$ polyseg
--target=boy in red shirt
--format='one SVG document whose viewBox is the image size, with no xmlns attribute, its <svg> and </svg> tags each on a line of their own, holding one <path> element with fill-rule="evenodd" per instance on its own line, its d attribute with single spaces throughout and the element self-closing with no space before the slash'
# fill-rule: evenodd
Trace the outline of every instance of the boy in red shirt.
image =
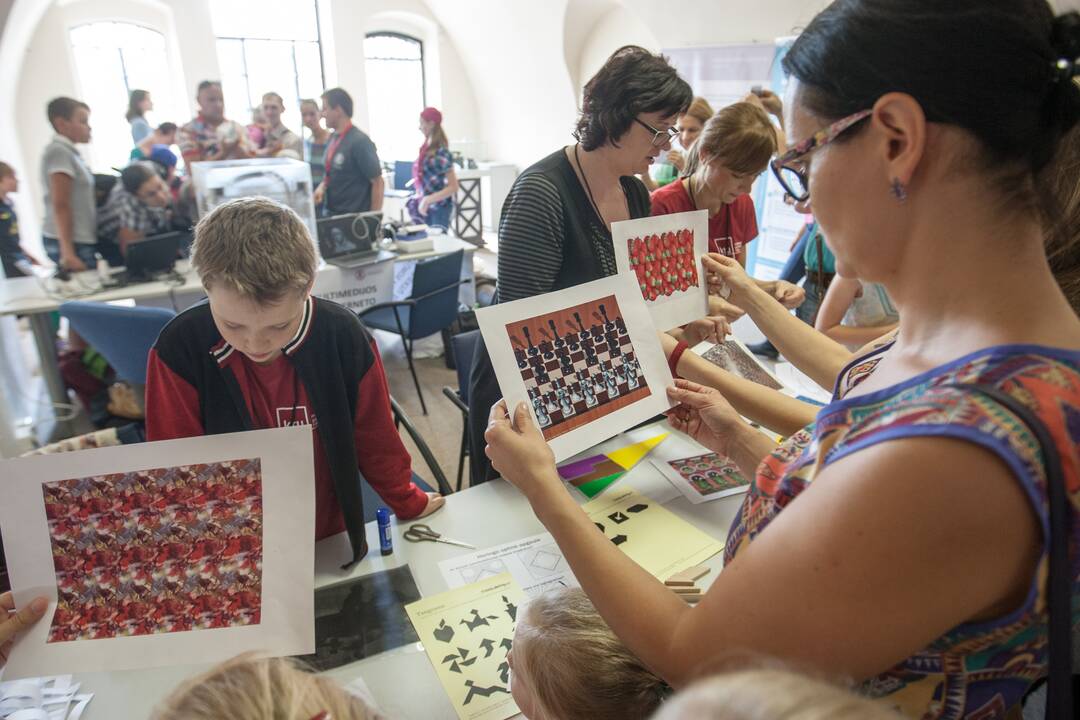
<svg viewBox="0 0 1080 720">
<path fill-rule="evenodd" d="M 196 228 L 191 262 L 201 279 L 209 300 L 180 314 L 164 328 L 150 354 L 146 392 L 146 434 L 149 441 L 303 424 L 311 425 L 314 437 L 316 509 L 316 540 L 347 530 L 352 548 L 351 564 L 366 555 L 360 473 L 402 520 L 422 516 L 437 510 L 445 500 L 436 493 L 424 493 L 411 480 L 411 460 L 394 426 L 385 374 L 374 341 L 356 316 L 344 307 L 311 296 L 317 260 L 307 227 L 292 210 L 264 198 L 247 198 L 224 203 L 205 217 Z"/>
</svg>

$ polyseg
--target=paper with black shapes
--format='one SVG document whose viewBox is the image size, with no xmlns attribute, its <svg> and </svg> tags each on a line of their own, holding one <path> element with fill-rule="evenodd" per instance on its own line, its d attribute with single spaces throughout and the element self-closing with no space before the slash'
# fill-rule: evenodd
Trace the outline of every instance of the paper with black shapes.
<svg viewBox="0 0 1080 720">
<path fill-rule="evenodd" d="M 519 712 L 510 693 L 507 655 L 512 647 L 517 609 L 526 598 L 525 593 L 508 572 L 408 604 L 406 611 L 460 720 L 502 720 Z M 453 638 L 448 637 L 447 629 L 454 630 Z"/>
<path fill-rule="evenodd" d="M 405 606 L 421 597 L 408 565 L 378 572 L 319 588 L 315 592 L 315 621 L 316 653 L 300 658 L 320 672 L 342 666 L 419 640 L 405 610 Z M 453 628 L 446 636 L 448 642 L 454 638 Z"/>
<path fill-rule="evenodd" d="M 584 504 L 582 508 L 601 533 L 629 557 L 649 573 L 662 580 L 679 571 L 701 564 L 714 555 L 723 550 L 724 543 L 716 540 L 629 486 L 621 485 Z"/>
</svg>

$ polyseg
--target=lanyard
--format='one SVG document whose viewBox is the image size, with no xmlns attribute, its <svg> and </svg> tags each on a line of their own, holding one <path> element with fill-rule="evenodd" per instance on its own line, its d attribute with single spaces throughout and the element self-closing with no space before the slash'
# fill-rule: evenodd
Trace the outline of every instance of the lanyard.
<svg viewBox="0 0 1080 720">
<path fill-rule="evenodd" d="M 344 136 L 352 126 L 350 122 L 341 132 L 336 132 L 327 150 L 324 163 L 325 169 L 325 174 L 328 178 L 331 173 L 331 166 L 333 157 L 338 147 Z"/>
</svg>

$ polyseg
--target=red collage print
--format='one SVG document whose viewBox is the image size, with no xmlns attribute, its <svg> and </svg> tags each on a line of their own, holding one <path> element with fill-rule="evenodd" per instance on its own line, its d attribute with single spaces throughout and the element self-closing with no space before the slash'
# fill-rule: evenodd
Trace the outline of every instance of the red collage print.
<svg viewBox="0 0 1080 720">
<path fill-rule="evenodd" d="M 170 467 L 65 480 L 42 484 L 59 599 L 47 642 L 99 639 L 251 625 L 260 623 L 263 541 L 261 464 L 258 458 Z"/>
<path fill-rule="evenodd" d="M 694 252 L 694 232 L 691 228 L 635 238 L 627 240 L 630 263 L 635 272 L 644 298 L 651 301 L 699 286 L 698 268 Z"/>
</svg>

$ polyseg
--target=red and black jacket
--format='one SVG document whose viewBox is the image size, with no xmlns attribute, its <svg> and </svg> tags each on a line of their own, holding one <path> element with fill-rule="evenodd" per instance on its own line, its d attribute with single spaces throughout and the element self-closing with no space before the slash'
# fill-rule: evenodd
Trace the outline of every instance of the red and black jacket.
<svg viewBox="0 0 1080 720">
<path fill-rule="evenodd" d="M 367 479 L 383 494 L 379 485 L 399 484 L 398 474 L 411 479 L 411 462 L 394 427 L 390 407 L 389 394 L 374 341 L 359 319 L 348 309 L 328 301 L 309 297 L 299 331 L 282 350 L 294 367 L 318 421 L 317 432 L 323 446 L 353 552 L 347 567 L 360 560 L 367 554 L 358 452 L 387 459 L 385 464 L 364 469 L 384 477 Z M 220 337 L 206 301 L 181 313 L 163 329 L 151 353 L 146 396 L 148 440 L 199 434 L 221 434 L 255 429 L 248 406 L 228 360 L 237 351 Z M 419 515 L 426 503 L 426 496 L 405 478 L 410 489 L 395 505 L 399 515 Z M 369 433 L 391 433 L 395 442 L 371 442 L 378 447 L 357 448 L 355 428 L 363 424 Z"/>
</svg>

